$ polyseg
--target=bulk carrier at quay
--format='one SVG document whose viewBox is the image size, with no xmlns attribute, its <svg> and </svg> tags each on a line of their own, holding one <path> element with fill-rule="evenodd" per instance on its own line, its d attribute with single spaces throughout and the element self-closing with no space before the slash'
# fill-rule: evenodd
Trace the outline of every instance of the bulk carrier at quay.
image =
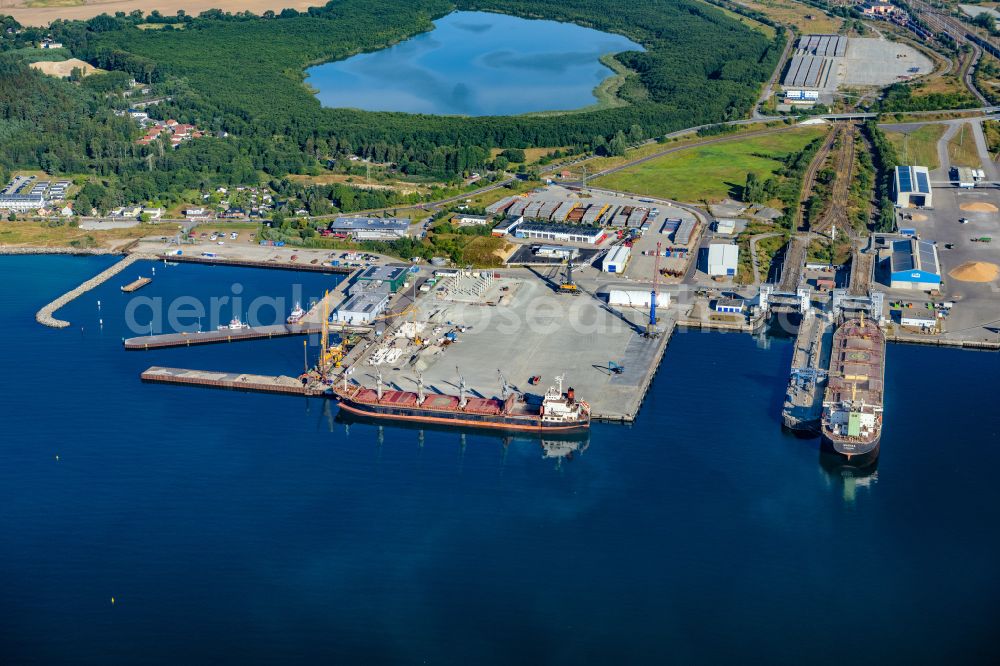
<svg viewBox="0 0 1000 666">
<path fill-rule="evenodd" d="M 843 322 L 834 333 L 827 388 L 824 399 L 821 431 L 823 443 L 850 460 L 854 458 L 870 459 L 878 455 L 882 425 L 885 358 L 885 336 L 878 324 L 866 319 L 862 313 L 861 318 L 852 318 Z"/>
<path fill-rule="evenodd" d="M 577 400 L 573 389 L 562 392 L 562 377 L 556 377 L 558 387 L 550 387 L 542 397 L 540 404 L 529 403 L 524 396 L 513 391 L 503 382 L 502 398 L 482 398 L 466 396 L 465 383 L 461 382 L 459 395 L 425 394 L 422 379 L 418 378 L 416 392 L 383 389 L 380 373 L 375 390 L 349 383 L 345 372 L 342 381 L 336 382 L 332 388 L 343 410 L 358 415 L 390 420 L 467 427 L 551 433 L 570 433 L 588 430 L 590 423 L 590 407 L 586 402 Z"/>
</svg>

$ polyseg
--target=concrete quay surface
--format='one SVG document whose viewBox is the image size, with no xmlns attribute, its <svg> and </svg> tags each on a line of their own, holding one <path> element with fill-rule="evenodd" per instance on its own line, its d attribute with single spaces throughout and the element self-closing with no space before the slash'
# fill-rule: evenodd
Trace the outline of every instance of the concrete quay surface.
<svg viewBox="0 0 1000 666">
<path fill-rule="evenodd" d="M 462 376 L 470 395 L 490 397 L 501 396 L 501 373 L 512 388 L 529 396 L 540 396 L 563 375 L 563 390 L 573 387 L 578 398 L 589 403 L 595 420 L 633 421 L 673 330 L 674 322 L 665 316 L 661 321 L 662 334 L 655 338 L 644 337 L 642 311 L 620 313 L 586 292 L 578 295 L 557 294 L 539 279 L 500 278 L 483 298 L 497 305 L 484 305 L 446 285 L 447 292 L 435 292 L 416 301 L 417 312 L 388 330 L 353 362 L 352 380 L 373 387 L 381 370 L 384 385 L 413 392 L 420 372 L 427 391 L 457 395 Z M 413 321 L 419 328 L 418 335 L 428 342 L 417 348 L 412 341 Z M 455 332 L 456 342 L 444 343 L 446 333 Z M 622 373 L 613 372 L 611 363 L 623 367 Z M 528 383 L 535 376 L 541 377 L 537 384 Z"/>
</svg>

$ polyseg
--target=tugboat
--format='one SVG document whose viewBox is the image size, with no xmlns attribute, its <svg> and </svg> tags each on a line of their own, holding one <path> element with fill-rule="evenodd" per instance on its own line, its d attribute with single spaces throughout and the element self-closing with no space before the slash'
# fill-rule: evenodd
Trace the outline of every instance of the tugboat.
<svg viewBox="0 0 1000 666">
<path fill-rule="evenodd" d="M 422 377 L 418 376 L 416 392 L 383 390 L 381 373 L 379 372 L 375 389 L 349 384 L 345 371 L 342 383 L 338 382 L 331 388 L 339 400 L 341 409 L 353 414 L 409 422 L 498 429 L 510 431 L 528 431 L 550 433 L 564 433 L 584 431 L 590 427 L 590 406 L 585 402 L 577 399 L 573 387 L 563 392 L 563 376 L 555 377 L 557 385 L 549 388 L 543 396 L 540 404 L 529 403 L 524 396 L 515 392 L 503 381 L 501 398 L 480 398 L 467 396 L 465 381 L 461 379 L 459 395 L 425 394 Z"/>
<path fill-rule="evenodd" d="M 294 324 L 298 323 L 306 314 L 305 310 L 301 308 L 300 304 L 297 302 L 294 309 L 291 312 L 286 321 L 289 324 Z"/>
</svg>

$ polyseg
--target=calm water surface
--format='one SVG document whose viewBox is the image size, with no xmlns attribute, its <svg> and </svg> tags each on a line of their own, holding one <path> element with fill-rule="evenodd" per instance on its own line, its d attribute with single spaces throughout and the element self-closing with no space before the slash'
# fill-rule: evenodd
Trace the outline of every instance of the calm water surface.
<svg viewBox="0 0 1000 666">
<path fill-rule="evenodd" d="M 565 23 L 525 19 L 484 12 L 455 12 L 434 22 L 434 29 L 386 49 L 307 69 L 307 83 L 318 91 L 318 97 L 324 106 L 359 108 L 364 110 L 459 115 L 509 115 L 540 111 L 577 109 L 595 103 L 594 88 L 615 72 L 599 62 L 600 55 L 644 49 L 625 37 Z"/>
<path fill-rule="evenodd" d="M 131 353 L 122 351 L 125 274 L 60 311 L 75 326 L 59 331 L 41 328 L 31 319 L 37 307 L 112 262 L 104 258 L 0 258 L 2 435 L 0 453 L 0 663 L 142 664 L 215 663 L 748 663 L 995 663 L 1000 577 L 996 563 L 1000 537 L 1000 417 L 992 384 L 1000 372 L 1000 355 L 903 346 L 889 347 L 885 436 L 877 468 L 852 476 L 821 458 L 815 442 L 782 435 L 778 417 L 791 350 L 788 340 L 773 340 L 766 350 L 746 335 L 677 334 L 634 427 L 596 424 L 586 449 L 569 459 L 545 459 L 539 442 L 474 435 L 342 424 L 326 401 L 140 384 L 137 374 L 151 364 L 264 372 L 296 372 L 302 361 L 301 339 Z M 237 281 L 246 295 L 289 296 L 294 283 L 313 296 L 334 283 L 332 277 L 233 268 L 159 265 L 154 283 L 137 293 L 151 297 L 228 295 Z"/>
</svg>

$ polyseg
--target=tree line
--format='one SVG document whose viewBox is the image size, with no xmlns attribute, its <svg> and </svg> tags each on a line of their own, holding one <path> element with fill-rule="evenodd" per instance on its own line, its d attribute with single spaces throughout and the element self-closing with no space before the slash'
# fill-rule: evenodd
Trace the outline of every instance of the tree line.
<svg viewBox="0 0 1000 666">
<path fill-rule="evenodd" d="M 717 9 L 693 0 L 567 0 L 558 4 L 535 0 L 341 0 L 303 11 L 228 14 L 213 9 L 197 16 L 134 12 L 99 16 L 86 21 L 56 21 L 44 34 L 64 43 L 71 53 L 111 73 L 87 77 L 77 85 L 31 72 L 15 54 L 43 33 L 19 27 L 0 36 L 0 49 L 12 52 L 0 90 L 0 129 L 7 141 L 0 142 L 0 163 L 9 168 L 42 168 L 57 173 L 91 173 L 105 178 L 123 199 L 140 200 L 148 193 L 173 195 L 203 185 L 248 183 L 317 169 L 323 160 L 351 154 L 393 165 L 408 177 L 453 181 L 466 172 L 492 164 L 491 149 L 556 146 L 618 154 L 637 137 L 656 136 L 679 128 L 741 117 L 753 106 L 759 86 L 774 69 L 784 37 L 771 41 Z M 324 108 L 302 81 L 308 65 L 378 49 L 434 27 L 432 21 L 456 9 L 494 11 L 526 17 L 566 21 L 627 36 L 646 49 L 615 56 L 630 72 L 619 94 L 630 103 L 622 107 L 557 115 L 465 118 Z M 149 111 L 158 117 L 171 117 L 229 137 L 195 140 L 172 152 L 157 144 L 135 146 L 138 130 L 126 119 L 111 117 L 108 99 L 129 77 L 169 93 L 169 99 Z M 139 30 L 139 23 L 161 24 L 161 30 Z M 27 89 L 35 100 L 23 101 Z"/>
</svg>

